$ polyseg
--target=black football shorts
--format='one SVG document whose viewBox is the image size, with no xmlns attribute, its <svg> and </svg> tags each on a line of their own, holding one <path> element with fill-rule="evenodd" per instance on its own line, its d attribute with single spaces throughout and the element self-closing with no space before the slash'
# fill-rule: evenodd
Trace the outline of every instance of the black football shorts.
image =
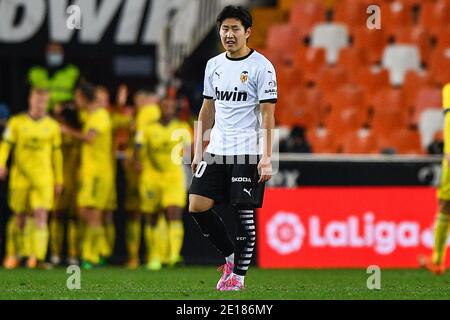
<svg viewBox="0 0 450 320">
<path fill-rule="evenodd" d="M 263 202 L 265 183 L 258 183 L 259 177 L 257 167 L 260 157 L 257 155 L 246 155 L 224 156 L 205 153 L 204 158 L 198 165 L 192 179 L 191 185 L 189 189 L 189 194 L 197 194 L 212 199 L 217 203 L 228 203 L 232 205 L 237 205 L 250 206 L 256 208 L 261 208 Z"/>
</svg>

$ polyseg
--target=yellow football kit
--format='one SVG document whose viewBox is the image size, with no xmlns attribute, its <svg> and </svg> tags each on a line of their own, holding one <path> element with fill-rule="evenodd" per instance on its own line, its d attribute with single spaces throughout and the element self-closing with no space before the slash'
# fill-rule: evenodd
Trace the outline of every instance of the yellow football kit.
<svg viewBox="0 0 450 320">
<path fill-rule="evenodd" d="M 58 123 L 54 120 L 47 116 L 36 120 L 32 118 L 25 112 L 11 118 L 8 123 L 3 135 L 3 141 L 0 148 L 0 166 L 5 167 L 11 148 L 14 146 L 12 166 L 10 172 L 8 202 L 13 212 L 18 213 L 22 213 L 29 212 L 36 209 L 41 209 L 52 210 L 54 203 L 54 185 L 63 183 L 62 155 L 61 150 L 61 135 Z"/>
<path fill-rule="evenodd" d="M 450 83 L 445 85 L 443 91 L 443 97 L 444 119 L 444 155 L 450 155 Z M 450 201 L 450 175 L 448 161 L 444 156 L 442 163 L 442 171 L 440 185 L 438 192 L 438 198 L 444 200 Z"/>
<path fill-rule="evenodd" d="M 114 184 L 114 168 L 111 154 L 112 146 L 112 130 L 111 121 L 108 113 L 104 108 L 100 108 L 87 114 L 83 127 L 83 133 L 86 134 L 93 129 L 96 133 L 96 137 L 92 143 L 83 143 L 81 149 L 80 185 L 77 201 L 79 207 L 89 207 L 101 210 L 105 210 L 111 195 Z"/>
<path fill-rule="evenodd" d="M 148 125 L 141 136 L 136 136 L 136 143 L 142 146 L 141 153 L 143 170 L 140 176 L 139 190 L 141 197 L 141 210 L 145 213 L 154 213 L 160 208 L 164 209 L 170 206 L 184 207 L 186 203 L 186 197 L 185 178 L 182 163 L 182 150 L 184 145 L 191 143 L 191 137 L 190 128 L 188 124 L 177 120 L 173 120 L 165 126 L 158 122 Z"/>
</svg>

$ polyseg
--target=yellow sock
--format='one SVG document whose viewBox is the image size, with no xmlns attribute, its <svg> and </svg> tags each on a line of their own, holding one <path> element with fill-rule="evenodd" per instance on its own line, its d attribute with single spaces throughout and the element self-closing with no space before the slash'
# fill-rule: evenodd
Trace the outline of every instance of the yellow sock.
<svg viewBox="0 0 450 320">
<path fill-rule="evenodd" d="M 133 220 L 129 220 L 127 223 L 126 238 L 127 247 L 129 259 L 134 260 L 138 259 L 139 257 L 139 248 L 141 236 L 141 228 L 140 221 Z"/>
<path fill-rule="evenodd" d="M 82 243 L 82 259 L 86 261 L 90 262 L 94 264 L 98 264 L 99 262 L 99 256 L 97 250 L 94 249 L 96 234 L 96 228 L 94 228 L 90 226 L 85 226 L 84 229 L 84 235 Z"/>
<path fill-rule="evenodd" d="M 172 220 L 174 221 L 169 221 L 169 232 L 170 254 L 170 262 L 173 263 L 177 262 L 180 258 L 182 245 L 183 244 L 184 234 L 184 229 L 183 222 L 180 220 Z"/>
<path fill-rule="evenodd" d="M 35 227 L 34 220 L 31 218 L 27 217 L 25 223 L 24 230 L 19 233 L 18 237 L 21 244 L 20 249 L 21 247 L 21 255 L 25 257 L 28 257 L 32 255 L 33 247 L 33 240 L 34 242 L 33 236 Z"/>
<path fill-rule="evenodd" d="M 32 255 L 37 258 L 38 261 L 44 261 L 46 257 L 48 247 L 49 239 L 49 232 L 47 224 L 45 224 L 40 226 L 36 224 L 35 224 L 33 232 L 33 248 Z"/>
<path fill-rule="evenodd" d="M 115 227 L 114 222 L 110 222 L 105 224 L 105 232 L 107 244 L 109 246 L 108 253 L 107 257 L 111 256 L 114 249 L 116 233 L 115 232 Z"/>
<path fill-rule="evenodd" d="M 436 220 L 435 231 L 435 240 L 434 244 L 432 260 L 434 264 L 438 264 L 444 263 L 445 259 L 446 247 L 446 243 L 448 234 L 449 222 L 449 216 L 443 213 L 439 213 Z"/>
<path fill-rule="evenodd" d="M 161 260 L 162 263 L 169 263 L 170 259 L 169 233 L 167 220 L 166 219 L 163 215 L 160 215 L 156 226 L 157 240 L 157 244 L 156 244 L 159 251 L 159 256 Z"/>
<path fill-rule="evenodd" d="M 19 231 L 17 224 L 17 220 L 15 215 L 12 215 L 9 219 L 6 229 L 6 256 L 17 256 L 19 253 L 19 247 L 20 245 L 18 241 Z"/>
<path fill-rule="evenodd" d="M 68 253 L 69 257 L 75 258 L 78 257 L 79 253 L 79 234 L 78 225 L 77 221 L 71 220 L 69 220 L 68 225 L 68 240 L 67 238 L 68 244 L 67 242 L 68 248 Z"/>
<path fill-rule="evenodd" d="M 145 230 L 144 234 L 145 238 L 147 254 L 147 261 L 161 261 L 160 253 L 158 249 L 158 235 L 155 227 L 151 226 L 148 224 L 145 225 Z"/>
<path fill-rule="evenodd" d="M 52 217 L 51 221 L 50 222 L 50 243 L 51 253 L 55 255 L 60 256 L 62 251 L 63 240 L 64 234 L 64 227 L 63 222 L 59 219 Z"/>
</svg>

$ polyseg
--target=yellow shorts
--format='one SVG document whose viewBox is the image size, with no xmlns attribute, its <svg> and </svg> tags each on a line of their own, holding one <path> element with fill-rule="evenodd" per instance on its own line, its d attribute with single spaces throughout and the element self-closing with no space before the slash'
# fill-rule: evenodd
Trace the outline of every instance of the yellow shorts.
<svg viewBox="0 0 450 320">
<path fill-rule="evenodd" d="M 110 177 L 99 175 L 91 175 L 89 176 L 81 177 L 80 186 L 77 197 L 77 203 L 78 207 L 84 207 L 95 208 L 101 210 L 106 210 L 110 201 L 114 186 L 112 177 Z"/>
<path fill-rule="evenodd" d="M 117 209 L 117 194 L 116 189 L 114 184 L 113 184 L 105 209 L 107 211 L 116 211 Z"/>
<path fill-rule="evenodd" d="M 8 197 L 8 202 L 9 206 L 14 213 L 27 213 L 33 211 L 37 209 L 41 209 L 52 210 L 54 203 L 54 185 L 47 185 L 45 186 L 23 188 L 13 187 L 9 188 Z"/>
<path fill-rule="evenodd" d="M 162 173 L 158 172 L 147 173 L 143 172 L 141 176 L 139 190 L 141 201 L 141 211 L 144 213 L 156 213 L 160 209 L 164 209 L 171 206 L 184 207 L 186 204 L 186 191 L 184 178 L 184 174 L 181 170 L 176 172 L 167 172 Z"/>
<path fill-rule="evenodd" d="M 440 181 L 440 185 L 438 189 L 438 194 L 437 192 L 438 199 L 450 201 L 450 174 L 447 160 L 444 159 L 442 162 L 442 171 Z"/>
</svg>

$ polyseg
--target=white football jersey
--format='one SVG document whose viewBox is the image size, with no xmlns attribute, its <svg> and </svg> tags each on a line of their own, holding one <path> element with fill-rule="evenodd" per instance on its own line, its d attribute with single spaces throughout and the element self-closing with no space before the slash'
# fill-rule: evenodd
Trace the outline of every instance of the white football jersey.
<svg viewBox="0 0 450 320">
<path fill-rule="evenodd" d="M 205 71 L 204 88 L 203 96 L 207 99 L 214 99 L 215 107 L 215 122 L 211 131 L 210 142 L 206 151 L 213 154 L 224 155 L 241 155 L 245 154 L 254 155 L 263 153 L 263 143 L 262 118 L 260 110 L 260 103 L 268 102 L 275 103 L 277 99 L 277 86 L 275 69 L 269 60 L 253 49 L 246 57 L 234 59 L 227 57 L 225 52 L 214 57 L 208 61 Z"/>
</svg>

